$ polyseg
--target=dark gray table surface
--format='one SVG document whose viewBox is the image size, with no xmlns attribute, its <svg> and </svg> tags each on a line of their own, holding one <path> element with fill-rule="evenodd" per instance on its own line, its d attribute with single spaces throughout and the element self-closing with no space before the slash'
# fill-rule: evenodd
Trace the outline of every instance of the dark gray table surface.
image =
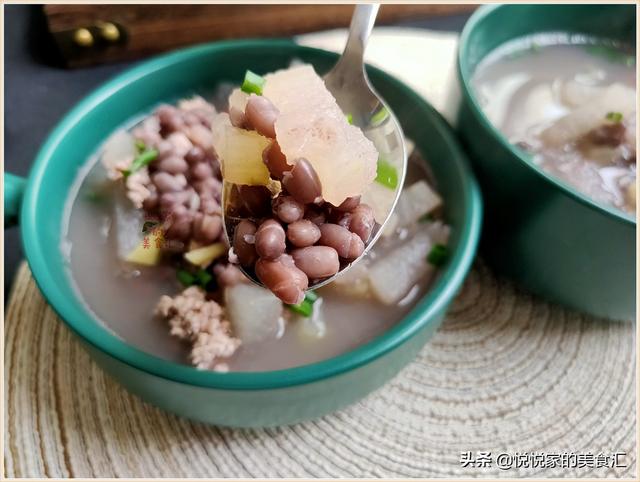
<svg viewBox="0 0 640 482">
<path fill-rule="evenodd" d="M 58 120 L 77 102 L 102 82 L 133 65 L 138 62 L 125 62 L 81 69 L 67 70 L 60 67 L 55 50 L 46 34 L 46 26 L 40 7 L 31 5 L 6 5 L 4 11 L 5 89 L 4 107 L 5 111 L 4 144 L 5 172 L 26 176 L 37 151 Z M 19 229 L 12 228 L 5 231 L 4 279 L 5 283 L 5 297 L 10 287 L 17 267 L 23 255 Z M 437 30 L 460 31 L 470 15 L 465 14 L 412 20 L 396 23 L 400 25 Z"/>
</svg>

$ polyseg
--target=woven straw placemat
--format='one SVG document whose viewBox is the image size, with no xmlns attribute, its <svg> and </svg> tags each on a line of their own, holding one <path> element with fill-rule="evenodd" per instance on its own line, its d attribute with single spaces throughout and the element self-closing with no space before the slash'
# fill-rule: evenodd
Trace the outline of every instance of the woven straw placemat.
<svg viewBox="0 0 640 482">
<path fill-rule="evenodd" d="M 392 381 L 357 404 L 321 419 L 289 427 L 264 430 L 221 429 L 175 417 L 138 400 L 105 375 L 92 361 L 42 297 L 25 264 L 18 273 L 6 313 L 5 332 L 5 464 L 7 477 L 355 477 L 359 476 L 386 477 L 528 476 L 633 477 L 636 470 L 634 325 L 629 322 L 611 322 L 583 316 L 536 299 L 496 277 L 478 261 L 442 327 L 414 361 Z M 496 468 L 498 453 L 582 453 L 586 468 Z M 479 451 L 492 452 L 492 467 L 461 467 L 461 453 L 469 451 L 479 460 Z M 614 452 L 626 452 L 618 461 L 627 467 L 594 468 L 588 454 L 608 456 Z"/>
</svg>

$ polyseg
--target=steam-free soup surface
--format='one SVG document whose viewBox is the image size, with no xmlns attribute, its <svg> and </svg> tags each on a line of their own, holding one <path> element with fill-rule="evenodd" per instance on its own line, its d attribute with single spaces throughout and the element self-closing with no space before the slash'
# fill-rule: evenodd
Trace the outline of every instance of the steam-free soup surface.
<svg viewBox="0 0 640 482">
<path fill-rule="evenodd" d="M 72 195 L 66 244 L 71 275 L 83 300 L 96 317 L 118 336 L 140 349 L 165 359 L 186 363 L 186 345 L 169 335 L 166 323 L 154 316 L 154 309 L 162 295 L 176 295 L 182 288 L 176 279 L 175 268 L 165 264 L 154 267 L 140 267 L 122 261 L 118 255 L 116 224 L 113 211 L 127 201 L 117 185 L 108 182 L 104 168 L 94 159 L 88 172 L 79 176 L 77 194 Z M 286 368 L 320 361 L 348 351 L 376 337 L 399 321 L 426 292 L 430 279 L 429 275 L 420 280 L 405 298 L 391 306 L 369 299 L 361 299 L 342 293 L 340 287 L 330 286 L 317 290 L 323 301 L 324 326 L 316 326 L 309 320 L 298 320 L 288 323 L 281 337 L 254 344 L 243 344 L 227 364 L 232 371 L 258 371 Z M 380 258 L 414 233 L 411 229 L 402 228 L 378 242 L 369 257 Z M 424 160 L 409 162 L 408 184 L 426 177 Z M 393 279 L 394 273 L 388 273 L 389 279 Z"/>
<path fill-rule="evenodd" d="M 427 164 L 416 152 L 410 160 L 406 183 L 394 214 L 371 253 L 332 283 L 314 292 L 306 290 L 310 279 L 321 279 L 340 269 L 334 261 L 348 263 L 362 254 L 373 230 L 375 207 L 394 197 L 398 179 L 385 164 L 387 175 L 368 178 L 363 196 L 332 192 L 341 180 L 332 174 L 319 185 L 317 171 L 338 159 L 353 155 L 352 143 L 336 143 L 330 153 L 314 154 L 313 162 L 285 151 L 286 137 L 276 136 L 275 123 L 286 117 L 266 94 L 274 85 L 283 88 L 304 70 L 306 78 L 315 78 L 316 94 L 325 88 L 322 80 L 309 65 L 285 69 L 256 83 L 256 74 L 249 71 L 241 87 L 217 86 L 214 103 L 199 95 L 160 105 L 132 126 L 116 130 L 98 149 L 95 157 L 80 173 L 69 203 L 69 221 L 62 253 L 69 258 L 70 273 L 83 300 L 98 320 L 130 344 L 160 357 L 212 371 L 264 371 L 304 365 L 337 356 L 373 339 L 395 324 L 415 305 L 448 257 L 449 228 L 442 219 L 442 200 L 429 179 Z M 378 167 L 373 146 L 360 129 L 348 123 L 329 92 L 324 93 L 328 108 L 314 110 L 317 119 L 333 131 L 341 129 L 371 148 L 373 175 Z M 222 228 L 223 178 L 236 185 L 235 214 L 248 218 L 237 225 L 229 243 Z M 254 265 L 264 286 L 253 285 L 238 267 Z M 288 119 L 290 129 L 308 129 L 300 109 Z"/>
<path fill-rule="evenodd" d="M 597 39 L 571 38 L 559 34 L 528 37 L 507 43 L 488 56 L 478 67 L 473 79 L 473 83 L 483 109 L 492 123 L 505 134 L 510 141 L 532 154 L 534 159 L 544 170 L 569 183 L 596 201 L 630 212 L 635 210 L 636 157 L 635 146 L 636 133 L 635 52 L 624 46 Z"/>
</svg>

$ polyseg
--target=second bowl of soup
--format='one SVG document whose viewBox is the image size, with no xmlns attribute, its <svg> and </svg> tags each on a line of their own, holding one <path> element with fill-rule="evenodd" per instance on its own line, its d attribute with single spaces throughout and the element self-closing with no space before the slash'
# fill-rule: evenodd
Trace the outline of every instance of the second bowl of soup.
<svg viewBox="0 0 640 482">
<path fill-rule="evenodd" d="M 625 319 L 635 317 L 636 96 L 635 10 L 632 6 L 512 5 L 480 8 L 465 27 L 457 60 L 463 95 L 458 121 L 460 133 L 469 149 L 484 192 L 487 207 L 482 252 L 492 266 L 516 280 L 520 285 L 552 300 L 595 315 Z"/>
</svg>

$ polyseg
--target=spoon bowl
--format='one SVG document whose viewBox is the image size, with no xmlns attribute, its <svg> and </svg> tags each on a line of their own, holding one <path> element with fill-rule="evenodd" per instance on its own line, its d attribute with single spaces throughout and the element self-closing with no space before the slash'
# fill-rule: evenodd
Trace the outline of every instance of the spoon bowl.
<svg viewBox="0 0 640 482">
<path fill-rule="evenodd" d="M 366 73 L 364 61 L 364 51 L 379 8 L 379 4 L 360 4 L 355 7 L 350 26 L 348 39 L 342 55 L 336 64 L 324 77 L 325 85 L 335 99 L 342 111 L 350 116 L 350 122 L 361 129 L 364 134 L 374 145 L 379 154 L 378 162 L 384 162 L 388 169 L 395 173 L 393 180 L 386 186 L 373 182 L 361 196 L 362 202 L 372 206 L 376 215 L 376 223 L 361 255 L 348 263 L 341 263 L 340 270 L 334 275 L 318 280 L 310 280 L 308 289 L 316 289 L 331 282 L 364 257 L 377 241 L 393 212 L 403 186 L 407 164 L 407 156 L 403 133 L 399 123 L 391 110 L 372 87 Z M 229 213 L 230 195 L 234 185 L 224 180 L 222 203 L 225 233 L 230 244 L 239 219 Z M 264 286 L 257 276 L 253 267 L 249 268 L 238 265 L 244 274 L 256 284 Z"/>
</svg>

